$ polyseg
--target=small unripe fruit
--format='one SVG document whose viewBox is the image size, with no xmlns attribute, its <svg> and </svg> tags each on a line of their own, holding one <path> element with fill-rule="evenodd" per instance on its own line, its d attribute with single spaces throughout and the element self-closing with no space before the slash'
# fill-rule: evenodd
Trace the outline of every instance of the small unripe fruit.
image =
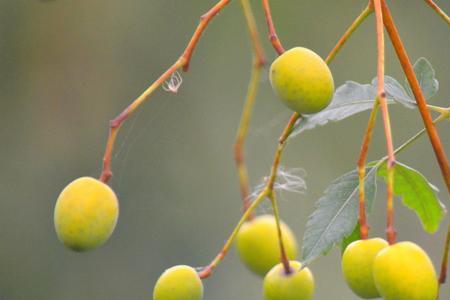
<svg viewBox="0 0 450 300">
<path fill-rule="evenodd" d="M 301 114 L 311 114 L 319 112 L 330 104 L 334 91 L 334 83 L 331 71 L 321 57 L 314 52 L 308 49 L 300 47 L 296 47 L 289 50 L 278 57 L 272 64 L 270 70 L 270 81 L 275 92 L 286 106 L 295 111 Z"/>
<path fill-rule="evenodd" d="M 203 297 L 203 284 L 196 270 L 191 267 L 183 265 L 179 265 L 168 269 L 160 276 L 155 285 L 153 293 L 153 300 L 201 300 Z"/>
<path fill-rule="evenodd" d="M 75 180 L 65 187 L 59 196 L 55 206 L 54 217 L 54 222 L 57 235 L 60 240 L 69 248 L 76 251 L 86 251 L 97 247 L 103 244 L 111 235 L 115 227 L 117 221 L 119 210 L 118 201 L 116 195 L 110 187 L 104 183 L 96 179 L 89 177 L 83 177 Z"/>
<path fill-rule="evenodd" d="M 263 215 L 245 223 L 240 230 L 236 238 L 236 244 L 239 255 L 241 259 L 248 268 L 259 275 L 264 276 L 271 268 L 279 263 L 281 258 L 281 253 L 278 238 L 278 234 L 275 217 L 271 215 Z M 293 260 L 297 258 L 297 242 L 295 236 L 287 225 L 281 221 L 281 227 L 284 246 L 288 259 Z"/>
<path fill-rule="evenodd" d="M 372 238 L 374 239 L 360 240 L 351 243 L 344 252 L 342 259 L 342 269 L 344 277 L 349 286 L 353 291 L 356 294 L 362 298 L 368 299 L 380 297 L 373 278 L 373 267 L 374 259 L 381 250 L 389 246 L 385 240 L 380 238 Z"/>
<path fill-rule="evenodd" d="M 282 264 L 278 264 L 273 269 L 269 271 L 265 277 L 263 285 L 265 300 L 309 300 L 313 298 L 315 286 L 313 275 L 308 268 L 301 269 L 301 263 L 292 260 L 290 263 L 291 272 L 287 275 Z"/>
<path fill-rule="evenodd" d="M 379 252 L 375 259 L 374 264 L 373 271 L 375 283 L 380 294 L 385 300 L 436 300 L 438 292 L 438 283 L 433 265 L 430 259 L 423 249 L 411 242 L 402 242 L 390 246 Z"/>
</svg>

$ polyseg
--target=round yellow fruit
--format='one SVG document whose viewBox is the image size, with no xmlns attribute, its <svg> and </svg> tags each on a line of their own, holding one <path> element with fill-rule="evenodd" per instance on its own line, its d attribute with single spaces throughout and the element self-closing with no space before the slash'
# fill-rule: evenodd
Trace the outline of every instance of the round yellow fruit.
<svg viewBox="0 0 450 300">
<path fill-rule="evenodd" d="M 272 64 L 270 70 L 270 81 L 275 92 L 286 106 L 295 111 L 301 114 L 311 114 L 319 112 L 328 106 L 332 99 L 334 91 L 334 83 L 332 74 L 326 63 L 322 59 L 319 55 L 309 49 L 300 47 L 296 47 L 287 51 L 278 57 Z"/>
<path fill-rule="evenodd" d="M 86 251 L 97 247 L 103 244 L 111 235 L 115 227 L 118 218 L 119 208 L 117 197 L 111 188 L 104 183 L 96 179 L 89 177 L 83 177 L 75 180 L 65 187 L 59 196 L 55 206 L 54 219 L 55 228 L 59 239 L 69 248 L 76 251 Z"/>
<path fill-rule="evenodd" d="M 237 250 L 241 259 L 248 268 L 259 275 L 264 276 L 271 268 L 279 263 L 281 258 L 280 248 L 278 238 L 278 234 L 275 217 L 271 215 L 263 215 L 245 223 L 240 230 L 236 238 L 236 244 Z M 281 221 L 281 228 L 285 249 L 288 259 L 293 260 L 297 258 L 297 242 L 295 236 L 287 225 Z"/>
<path fill-rule="evenodd" d="M 389 246 L 385 240 L 380 238 L 372 238 L 374 239 L 360 240 L 351 243 L 344 252 L 342 259 L 342 269 L 345 280 L 354 293 L 361 297 L 366 299 L 379 298 L 380 296 L 375 284 L 373 277 L 373 267 L 374 259 L 381 250 Z"/>
<path fill-rule="evenodd" d="M 375 283 L 380 294 L 385 300 L 436 300 L 438 291 L 438 283 L 434 267 L 430 259 L 423 249 L 411 242 L 402 242 L 390 246 L 379 252 L 374 261 L 373 272 Z"/>
<path fill-rule="evenodd" d="M 168 269 L 160 276 L 155 285 L 153 293 L 153 300 L 201 300 L 203 297 L 203 284 L 196 270 L 191 267 L 183 265 L 179 265 Z"/>
<path fill-rule="evenodd" d="M 278 264 L 271 270 L 267 274 L 264 279 L 263 288 L 264 295 L 266 300 L 309 300 L 313 298 L 315 286 L 313 275 L 308 268 L 301 269 L 301 263 L 294 261 L 290 262 L 291 273 L 287 274 L 282 264 Z"/>
</svg>

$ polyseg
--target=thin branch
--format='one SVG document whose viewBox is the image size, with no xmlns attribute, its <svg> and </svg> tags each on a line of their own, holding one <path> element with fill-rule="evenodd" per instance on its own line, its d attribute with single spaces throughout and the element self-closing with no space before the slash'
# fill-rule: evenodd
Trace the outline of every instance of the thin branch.
<svg viewBox="0 0 450 300">
<path fill-rule="evenodd" d="M 443 20 L 449 25 L 450 25 L 450 18 L 436 3 L 432 0 L 424 0 Z"/>
<path fill-rule="evenodd" d="M 384 82 L 385 72 L 385 51 L 384 34 L 383 17 L 381 5 L 381 0 L 374 0 L 374 4 L 376 17 L 377 41 L 378 55 L 377 71 L 378 85 L 377 98 L 380 103 L 380 107 L 382 114 L 388 155 L 387 170 L 387 226 L 386 230 L 388 242 L 393 245 L 396 240 L 396 233 L 393 225 L 394 221 L 394 210 L 393 206 L 394 190 L 394 171 L 395 159 L 391 128 L 390 120 Z"/>
<path fill-rule="evenodd" d="M 263 200 L 267 197 L 268 193 L 267 189 L 264 189 L 253 202 L 250 207 L 246 210 L 239 221 L 237 225 L 233 230 L 230 236 L 226 242 L 221 250 L 208 266 L 205 267 L 198 273 L 200 278 L 204 279 L 212 275 L 212 273 L 214 270 L 221 262 L 223 260 L 230 249 L 238 233 L 242 226 L 247 220 L 248 218 Z"/>
<path fill-rule="evenodd" d="M 373 6 L 372 1 L 369 1 L 368 5 L 366 7 L 350 26 L 342 37 L 330 53 L 327 58 L 326 61 L 330 61 L 334 59 L 334 58 L 337 53 L 347 41 L 349 38 L 354 32 L 364 21 L 367 17 L 373 13 Z"/>
<path fill-rule="evenodd" d="M 273 21 L 270 8 L 269 1 L 270 0 L 262 0 L 262 3 L 265 14 L 266 20 L 269 30 L 269 39 L 277 53 L 280 55 L 285 52 L 285 50 L 280 41 L 276 32 Z"/>
<path fill-rule="evenodd" d="M 262 70 L 261 66 L 255 58 L 252 70 L 252 73 L 244 106 L 234 146 L 234 153 L 235 161 L 238 173 L 242 200 L 243 200 L 243 211 L 247 210 L 251 204 L 249 196 L 249 182 L 247 168 L 245 162 L 243 149 L 246 136 L 247 136 L 249 124 L 260 79 Z M 251 214 L 249 219 L 254 218 Z"/>
<path fill-rule="evenodd" d="M 297 113 L 293 113 L 288 123 L 285 127 L 279 139 L 277 149 L 275 153 L 271 169 L 270 175 L 265 188 L 263 189 L 245 212 L 238 224 L 219 253 L 211 262 L 208 266 L 204 267 L 199 273 L 200 278 L 206 278 L 210 276 L 215 268 L 217 267 L 227 254 L 231 245 L 245 220 L 251 215 L 256 207 L 267 197 L 273 192 L 273 187 L 276 180 L 278 170 L 281 159 L 287 140 L 294 128 L 296 122 L 301 116 Z M 354 30 L 347 30 L 343 37 L 339 40 L 338 45 L 340 45 L 332 50 L 337 53 L 345 43 L 340 41 L 347 40 L 350 34 L 354 32 Z M 325 61 L 329 64 L 334 59 L 335 55 L 333 55 Z M 271 31 L 275 32 L 272 21 L 269 22 L 269 28 L 272 27 Z M 350 27 L 357 26 L 361 23 L 353 23 Z M 281 47 L 281 42 L 277 40 L 280 46 L 280 51 L 285 48 Z M 267 1 L 263 0 L 263 4 L 268 5 Z M 269 15 L 270 17 L 270 10 Z"/>
<path fill-rule="evenodd" d="M 375 125 L 377 113 L 379 108 L 379 102 L 380 101 L 376 100 L 372 109 L 364 136 L 358 161 L 357 166 L 358 166 L 359 184 L 359 215 L 360 233 L 362 239 L 367 239 L 369 232 L 369 227 L 367 221 L 365 203 L 365 180 L 364 180 L 366 173 L 366 160 L 371 139 L 373 134 L 373 130 Z"/>
<path fill-rule="evenodd" d="M 440 273 L 439 280 L 439 284 L 441 285 L 445 283 L 446 282 L 447 274 L 447 269 L 449 256 L 450 244 L 450 222 L 449 225 L 446 238 L 442 260 Z"/>
<path fill-rule="evenodd" d="M 127 107 L 114 119 L 110 123 L 110 129 L 103 160 L 103 168 L 100 176 L 100 180 L 107 183 L 112 176 L 111 165 L 111 158 L 118 131 L 125 120 L 129 118 L 138 107 L 149 98 L 149 96 L 171 76 L 175 72 L 182 67 L 187 72 L 193 52 L 205 29 L 214 16 L 224 8 L 232 0 L 221 0 L 205 14 L 201 16 L 199 24 L 186 48 L 180 58 L 167 70 L 136 99 Z"/>
<path fill-rule="evenodd" d="M 253 49 L 257 60 L 258 66 L 262 67 L 266 64 L 266 60 L 264 51 L 261 42 L 260 36 L 257 28 L 256 23 L 251 6 L 249 0 L 241 0 L 242 7 L 244 13 L 251 38 L 252 42 Z"/>
<path fill-rule="evenodd" d="M 414 95 L 421 115 L 439 165 L 448 191 L 450 194 L 450 172 L 449 163 L 444 149 L 443 148 L 439 135 L 434 124 L 433 124 L 431 116 L 427 108 L 427 103 L 422 91 L 418 80 L 416 76 L 412 65 L 405 48 L 400 37 L 389 9 L 385 1 L 382 1 L 382 8 L 384 23 L 386 29 L 389 35 L 397 55 Z"/>
<path fill-rule="evenodd" d="M 244 105 L 238 130 L 234 146 L 234 154 L 239 180 L 241 196 L 243 203 L 243 211 L 247 210 L 251 204 L 249 196 L 249 182 L 247 168 L 244 157 L 244 143 L 247 136 L 249 124 L 260 80 L 262 69 L 266 61 L 264 51 L 261 45 L 261 41 L 259 35 L 251 6 L 248 0 L 241 0 L 242 7 L 246 20 L 252 42 L 254 55 L 255 56 L 253 64 L 251 77 L 248 88 L 246 99 Z M 249 220 L 254 218 L 253 214 L 250 214 Z"/>
<path fill-rule="evenodd" d="M 276 197 L 275 192 L 272 190 L 268 197 L 269 197 L 270 201 L 271 201 L 274 212 L 274 216 L 276 221 L 277 231 L 281 257 L 281 262 L 283 266 L 285 273 L 286 274 L 290 274 L 292 271 L 290 267 L 290 264 L 283 241 L 283 235 L 281 227 L 281 223 L 279 211 L 278 204 Z"/>
</svg>

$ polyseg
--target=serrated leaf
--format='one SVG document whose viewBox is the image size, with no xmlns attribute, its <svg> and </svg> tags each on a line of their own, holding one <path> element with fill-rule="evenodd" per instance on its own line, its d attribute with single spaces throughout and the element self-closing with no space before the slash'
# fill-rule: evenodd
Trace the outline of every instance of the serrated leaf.
<svg viewBox="0 0 450 300">
<path fill-rule="evenodd" d="M 424 230 L 430 233 L 436 232 L 446 213 L 445 207 L 438 199 L 433 190 L 434 188 L 421 173 L 401 163 L 397 162 L 395 166 L 394 175 L 394 191 L 395 195 L 400 196 L 403 200 L 403 204 L 407 207 L 416 212 L 422 223 Z M 386 162 L 378 170 L 378 175 L 386 178 L 387 176 Z"/>
<path fill-rule="evenodd" d="M 373 107 L 376 91 L 370 84 L 361 84 L 351 81 L 347 81 L 346 83 L 338 88 L 334 94 L 331 104 L 324 110 L 316 114 L 307 116 L 306 115 L 298 121 L 293 132 L 292 131 L 291 138 L 306 130 L 312 129 L 318 126 L 323 126 L 332 121 L 336 122 L 363 111 L 371 109 Z"/>
<path fill-rule="evenodd" d="M 345 174 L 334 181 L 326 190 L 323 196 L 317 202 L 315 210 L 308 219 L 303 240 L 302 261 L 307 264 L 326 253 L 335 245 L 341 243 L 343 239 L 351 234 L 358 220 L 359 200 L 359 179 L 357 169 Z M 365 184 L 366 204 L 366 210 L 370 211 L 376 192 L 376 167 L 368 167 L 366 170 Z"/>
<path fill-rule="evenodd" d="M 401 84 L 394 78 L 389 76 L 385 76 L 385 91 L 387 95 L 387 98 L 392 99 L 408 108 L 414 108 L 416 107 L 416 103 L 414 99 L 410 97 Z M 375 77 L 372 81 L 372 85 L 376 90 L 378 86 L 378 81 Z"/>
<path fill-rule="evenodd" d="M 414 65 L 414 71 L 419 82 L 420 86 L 426 100 L 432 98 L 436 94 L 439 89 L 439 83 L 435 76 L 435 71 L 433 67 L 429 61 L 425 57 L 420 57 Z M 406 80 L 405 84 L 405 88 L 411 98 L 414 99 L 413 94 L 408 82 Z"/>
</svg>

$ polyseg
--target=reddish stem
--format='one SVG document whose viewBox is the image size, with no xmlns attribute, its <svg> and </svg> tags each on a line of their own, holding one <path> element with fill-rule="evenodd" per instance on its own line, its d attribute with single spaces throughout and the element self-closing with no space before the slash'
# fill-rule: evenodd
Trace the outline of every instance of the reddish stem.
<svg viewBox="0 0 450 300">
<path fill-rule="evenodd" d="M 279 55 L 283 54 L 285 51 L 284 47 L 282 45 L 280 40 L 279 39 L 275 29 L 272 17 L 269 2 L 269 0 L 262 0 L 262 3 L 265 14 L 266 20 L 269 30 L 269 38 L 274 48 Z"/>
<path fill-rule="evenodd" d="M 388 158 L 387 165 L 387 172 L 388 176 L 387 183 L 387 226 L 386 230 L 388 242 L 393 245 L 396 240 L 396 233 L 394 227 L 394 209 L 393 205 L 394 191 L 394 171 L 395 159 L 389 113 L 385 90 L 384 78 L 385 74 L 385 49 L 384 36 L 383 15 L 381 5 L 381 0 L 374 0 L 374 5 L 376 17 L 377 43 L 378 53 L 377 72 L 378 84 L 377 97 L 379 101 L 383 119 L 386 141 Z"/>
<path fill-rule="evenodd" d="M 443 256 L 441 266 L 440 274 L 439 278 L 439 282 L 440 284 L 444 284 L 446 282 L 447 274 L 447 268 L 449 256 L 450 244 L 450 225 L 449 223 L 446 239 Z"/>
<path fill-rule="evenodd" d="M 450 194 L 450 173 L 449 162 L 441 142 L 440 138 L 427 107 L 427 103 L 420 86 L 419 82 L 414 72 L 414 70 L 405 48 L 400 37 L 389 9 L 386 3 L 383 0 L 382 4 L 382 8 L 384 23 L 386 29 L 389 35 L 397 55 L 414 95 L 428 135 L 434 151 L 448 191 Z"/>
<path fill-rule="evenodd" d="M 112 176 L 111 165 L 111 158 L 118 131 L 125 120 L 129 118 L 132 114 L 153 92 L 157 88 L 161 85 L 176 71 L 182 67 L 186 72 L 189 66 L 190 60 L 197 44 L 207 26 L 214 16 L 224 8 L 232 0 L 221 0 L 205 14 L 201 16 L 200 21 L 190 41 L 180 58 L 135 100 L 127 107 L 114 119 L 110 123 L 110 129 L 103 160 L 103 166 L 100 178 L 102 182 L 107 183 Z"/>
<path fill-rule="evenodd" d="M 370 115 L 367 127 L 364 136 L 360 154 L 357 165 L 358 166 L 359 184 L 359 215 L 360 233 L 362 239 L 367 239 L 369 234 L 369 228 L 366 215 L 365 200 L 365 186 L 366 164 L 366 160 L 370 143 L 372 137 L 379 105 L 378 99 L 376 99 Z"/>
<path fill-rule="evenodd" d="M 432 0 L 425 0 L 425 2 L 441 17 L 449 26 L 450 24 L 450 18 L 436 3 Z"/>
</svg>

